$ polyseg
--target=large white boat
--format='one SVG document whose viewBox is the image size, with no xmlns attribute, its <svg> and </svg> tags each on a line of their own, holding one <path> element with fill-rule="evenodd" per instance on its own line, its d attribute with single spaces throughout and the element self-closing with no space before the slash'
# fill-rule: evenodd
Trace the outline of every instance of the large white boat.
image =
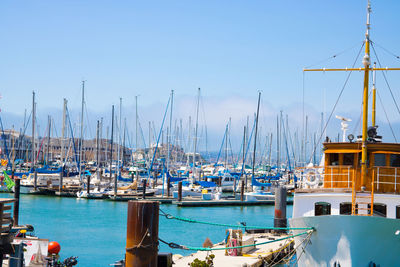
<svg viewBox="0 0 400 267">
<path fill-rule="evenodd" d="M 365 53 L 363 60 L 363 67 L 350 69 L 322 69 L 322 71 L 340 70 L 349 71 L 364 71 L 363 104 L 363 117 L 362 136 L 353 142 L 350 137 L 349 142 L 323 143 L 325 157 L 322 170 L 307 170 L 307 174 L 301 178 L 306 180 L 302 187 L 295 191 L 294 198 L 293 215 L 289 222 L 291 227 L 296 228 L 311 227 L 315 230 L 309 234 L 295 237 L 297 260 L 299 266 L 400 266 L 400 143 L 383 143 L 376 132 L 375 117 L 375 87 L 372 91 L 372 126 L 368 127 L 368 110 L 369 74 L 374 71 L 399 70 L 399 68 L 377 68 L 370 65 L 370 51 L 369 20 L 371 9 L 369 1 L 368 3 L 366 39 L 364 43 Z M 297 230 L 295 234 L 301 231 Z"/>
</svg>

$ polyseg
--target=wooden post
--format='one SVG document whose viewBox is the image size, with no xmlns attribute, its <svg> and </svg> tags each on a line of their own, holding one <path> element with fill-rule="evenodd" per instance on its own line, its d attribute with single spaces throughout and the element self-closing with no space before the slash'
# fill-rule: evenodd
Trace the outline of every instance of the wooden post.
<svg viewBox="0 0 400 267">
<path fill-rule="evenodd" d="M 244 181 L 241 181 L 241 189 L 240 194 L 241 192 L 240 196 L 240 200 L 243 201 L 244 201 L 244 192 L 245 188 Z"/>
<path fill-rule="evenodd" d="M 37 171 L 38 170 L 34 169 L 34 191 L 37 191 Z"/>
<path fill-rule="evenodd" d="M 143 180 L 143 193 L 142 198 L 145 199 L 146 192 L 147 180 L 145 180 L 147 179 Z"/>
<path fill-rule="evenodd" d="M 157 267 L 158 245 L 159 208 L 159 202 L 153 201 L 129 201 L 128 204 L 127 229 L 127 234 L 125 262 L 125 267 Z"/>
<path fill-rule="evenodd" d="M 63 166 L 60 173 L 59 182 L 59 187 L 60 197 L 61 195 L 63 184 L 63 178 L 64 170 L 64 166 Z"/>
<path fill-rule="evenodd" d="M 15 201 L 14 205 L 13 214 L 13 220 L 14 218 L 13 226 L 18 226 L 19 220 L 19 210 L 20 192 L 20 178 L 17 178 L 14 180 L 14 170 L 12 170 L 12 179 L 15 181 L 14 194 Z"/>
<path fill-rule="evenodd" d="M 179 181 L 178 184 L 178 201 L 181 202 L 182 200 L 182 181 Z"/>
<path fill-rule="evenodd" d="M 134 173 L 132 170 L 131 175 L 131 181 L 133 184 L 134 180 Z"/>
<path fill-rule="evenodd" d="M 274 223 L 274 227 L 285 228 L 287 227 L 286 211 L 287 197 L 287 191 L 286 187 L 280 186 L 275 191 L 275 208 Z M 277 230 L 277 232 L 287 232 L 284 230 Z"/>
<path fill-rule="evenodd" d="M 115 198 L 117 195 L 118 185 L 117 187 L 118 176 L 117 178 L 118 173 L 117 168 L 115 172 L 114 188 L 114 194 Z M 112 172 L 112 169 L 109 171 Z M 111 176 L 111 173 L 110 174 Z"/>
<path fill-rule="evenodd" d="M 168 177 L 167 180 L 167 197 L 170 197 L 170 177 Z"/>
<path fill-rule="evenodd" d="M 90 175 L 87 175 L 87 193 L 89 196 L 90 192 L 90 177 L 91 179 Z"/>
<path fill-rule="evenodd" d="M 234 182 L 233 191 L 233 195 L 236 196 L 236 189 L 237 181 L 235 176 L 234 178 Z"/>
</svg>

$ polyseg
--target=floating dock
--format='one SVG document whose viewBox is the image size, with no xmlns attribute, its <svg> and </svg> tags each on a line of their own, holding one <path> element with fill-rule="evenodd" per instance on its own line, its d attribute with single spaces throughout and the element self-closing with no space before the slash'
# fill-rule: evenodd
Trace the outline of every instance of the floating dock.
<svg viewBox="0 0 400 267">
<path fill-rule="evenodd" d="M 222 206 L 246 206 L 267 205 L 275 205 L 275 200 L 267 200 L 251 201 L 231 200 L 227 200 L 221 199 L 223 200 L 189 200 L 177 201 L 173 201 L 172 204 L 176 204 L 179 207 L 201 207 Z M 288 199 L 287 204 L 293 204 L 293 200 L 289 200 Z"/>
</svg>

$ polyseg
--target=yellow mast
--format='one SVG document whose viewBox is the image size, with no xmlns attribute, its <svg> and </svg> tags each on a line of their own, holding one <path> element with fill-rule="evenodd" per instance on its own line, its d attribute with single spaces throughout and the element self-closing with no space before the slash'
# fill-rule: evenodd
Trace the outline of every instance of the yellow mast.
<svg viewBox="0 0 400 267">
<path fill-rule="evenodd" d="M 367 26 L 365 44 L 365 54 L 363 58 L 364 72 L 364 78 L 363 101 L 363 114 L 362 137 L 362 145 L 361 168 L 361 190 L 364 191 L 366 187 L 367 165 L 367 139 L 368 117 L 368 104 L 369 82 L 370 60 L 370 41 L 369 37 L 370 21 L 370 12 L 371 10 L 370 3 L 368 0 L 367 13 Z"/>
<path fill-rule="evenodd" d="M 376 119 L 375 121 L 376 115 L 376 91 L 375 82 L 376 74 L 375 70 L 373 70 L 373 81 L 372 98 L 372 126 L 375 127 L 376 125 Z M 376 68 L 376 63 L 374 63 L 374 69 Z"/>
</svg>

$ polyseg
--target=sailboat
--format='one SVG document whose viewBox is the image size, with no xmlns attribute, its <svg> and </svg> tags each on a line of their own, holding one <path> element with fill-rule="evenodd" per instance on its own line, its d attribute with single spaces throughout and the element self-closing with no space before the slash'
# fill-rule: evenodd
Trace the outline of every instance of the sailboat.
<svg viewBox="0 0 400 267">
<path fill-rule="evenodd" d="M 297 250 L 297 261 L 299 266 L 398 266 L 400 262 L 400 185 L 399 181 L 400 165 L 400 143 L 384 143 L 377 133 L 377 128 L 375 124 L 375 88 L 373 88 L 372 126 L 368 127 L 368 110 L 369 74 L 377 71 L 400 70 L 400 68 L 378 68 L 370 64 L 370 48 L 373 44 L 370 40 L 370 20 L 371 6 L 368 0 L 367 13 L 367 26 L 365 42 L 365 54 L 362 61 L 363 67 L 359 68 L 337 69 L 321 69 L 321 71 L 362 71 L 364 75 L 363 98 L 362 135 L 355 140 L 353 136 L 349 135 L 349 142 L 327 142 L 323 143 L 325 157 L 321 181 L 311 186 L 305 186 L 296 190 L 294 194 L 293 218 L 289 220 L 290 226 L 295 228 L 310 227 L 314 229 L 309 235 L 295 237 L 295 246 Z M 318 69 L 305 69 L 309 71 L 318 71 Z M 313 180 L 309 175 L 306 179 Z"/>
</svg>

